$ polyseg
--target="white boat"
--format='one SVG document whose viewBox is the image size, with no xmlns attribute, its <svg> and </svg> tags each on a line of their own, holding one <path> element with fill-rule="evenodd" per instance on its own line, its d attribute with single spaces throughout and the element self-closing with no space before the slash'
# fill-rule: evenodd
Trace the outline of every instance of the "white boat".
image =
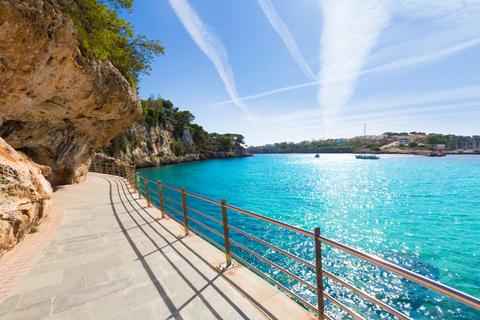
<svg viewBox="0 0 480 320">
<path fill-rule="evenodd" d="M 364 130 L 363 147 L 363 154 L 355 155 L 356 159 L 362 159 L 377 160 L 381 158 L 379 157 L 374 154 L 366 154 L 365 151 L 365 145 L 366 127 L 366 123 L 364 126 Z"/>
</svg>

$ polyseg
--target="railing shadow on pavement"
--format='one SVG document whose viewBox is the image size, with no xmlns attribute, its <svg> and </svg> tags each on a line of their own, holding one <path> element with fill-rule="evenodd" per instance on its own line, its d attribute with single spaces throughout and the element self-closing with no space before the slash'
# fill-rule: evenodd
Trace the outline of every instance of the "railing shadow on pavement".
<svg viewBox="0 0 480 320">
<path fill-rule="evenodd" d="M 209 303 L 207 298 L 202 298 L 202 292 L 208 288 L 213 288 L 242 318 L 247 319 L 248 317 L 221 289 L 216 286 L 215 281 L 219 278 L 221 278 L 237 289 L 243 295 L 248 299 L 271 319 L 277 318 L 261 305 L 222 274 L 218 273 L 214 278 L 208 278 L 186 257 L 176 248 L 172 244 L 179 242 L 199 259 L 212 269 L 215 267 L 186 244 L 180 241 L 167 229 L 161 224 L 146 210 L 142 206 L 132 195 L 128 189 L 125 182 L 117 179 L 112 179 L 102 178 L 109 183 L 110 189 L 110 199 L 113 203 L 113 192 L 117 193 L 122 200 L 119 204 L 122 204 L 130 219 L 134 221 L 137 226 L 135 228 L 143 233 L 155 247 L 155 253 L 159 253 L 165 259 L 188 286 L 195 294 L 191 297 L 180 306 L 175 306 L 168 297 L 164 289 L 159 282 L 145 257 L 140 251 L 130 236 L 127 227 L 126 229 L 118 215 L 115 207 L 112 203 L 112 209 L 116 219 L 124 235 L 137 256 L 137 260 L 141 262 L 151 281 L 160 295 L 164 300 L 172 315 L 175 316 L 194 299 L 198 297 L 202 300 L 213 316 L 220 319 L 220 316 L 214 308 Z M 167 255 L 163 253 L 163 248 L 172 248 L 178 256 L 186 262 L 189 266 L 193 270 L 206 281 L 205 285 L 201 288 L 197 289 L 183 273 Z M 152 238 L 144 227 L 149 227 L 160 238 L 168 244 L 162 247 L 158 246 L 154 238 Z M 153 226 L 160 226 L 173 237 L 173 241 L 169 240 Z M 145 215 L 149 216 L 151 223 L 146 219 Z M 143 223 L 137 221 L 138 217 Z M 137 220 L 134 215 L 138 216 Z"/>
<path fill-rule="evenodd" d="M 353 256 L 394 274 L 419 284 L 424 287 L 456 300 L 475 309 L 480 311 L 480 299 L 384 260 L 320 235 L 320 228 L 315 228 L 314 232 L 303 229 L 239 208 L 226 204 L 225 200 L 217 201 L 171 186 L 140 176 L 131 165 L 103 164 L 94 164 L 90 167 L 90 171 L 115 175 L 125 178 L 132 188 L 134 193 L 138 193 L 138 199 L 145 197 L 148 207 L 153 206 L 160 210 L 161 218 L 169 217 L 184 226 L 185 233 L 178 238 L 188 236 L 191 230 L 224 252 L 226 257 L 226 263 L 216 268 L 223 271 L 233 267 L 232 256 L 238 261 L 284 291 L 303 305 L 316 313 L 319 319 L 331 319 L 324 311 L 324 301 L 327 300 L 356 319 L 364 319 L 357 311 L 347 306 L 332 296 L 330 292 L 325 292 L 323 278 L 340 285 L 387 312 L 401 319 L 412 319 L 409 315 L 394 308 L 370 294 L 322 268 L 322 244 L 327 245 Z M 302 236 L 313 239 L 315 252 L 315 260 L 314 264 L 284 250 L 268 242 L 251 235 L 228 223 L 227 209 L 296 233 Z M 316 283 L 312 284 L 301 277 L 251 250 L 229 237 L 229 230 L 232 230 L 265 246 L 313 270 L 316 275 Z M 317 298 L 317 306 L 313 305 L 236 254 L 231 251 L 230 243 L 280 271 L 287 276 L 295 280 L 316 294 Z M 186 195 L 221 207 L 222 217 L 221 221 L 188 206 L 186 202 Z M 223 234 L 214 230 L 210 227 L 188 215 L 188 211 L 194 212 L 224 227 Z M 189 221 L 224 239 L 224 247 L 201 232 L 189 226 Z M 165 188 L 180 193 L 181 197 L 181 202 L 165 195 L 161 189 Z M 137 201 L 130 192 L 123 191 L 131 197 L 131 201 Z M 183 209 L 174 209 L 175 204 Z M 143 208 L 142 211 L 154 218 Z M 183 218 L 182 222 L 174 213 Z M 166 212 L 165 206 L 172 211 Z M 155 191 L 151 184 L 159 189 Z M 151 193 L 158 195 L 156 199 Z M 144 216 L 140 215 L 146 224 Z M 167 199 L 170 204 L 164 203 Z"/>
</svg>

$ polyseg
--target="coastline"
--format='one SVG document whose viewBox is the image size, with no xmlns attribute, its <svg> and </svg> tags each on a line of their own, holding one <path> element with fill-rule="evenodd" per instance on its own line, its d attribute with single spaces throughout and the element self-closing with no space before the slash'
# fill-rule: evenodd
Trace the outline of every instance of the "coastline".
<svg viewBox="0 0 480 320">
<path fill-rule="evenodd" d="M 227 152 L 215 152 L 211 151 L 206 153 L 191 153 L 181 157 L 173 157 L 165 156 L 161 158 L 153 159 L 147 159 L 134 163 L 130 163 L 128 164 L 133 165 L 137 168 L 158 167 L 165 165 L 210 160 L 219 159 L 234 158 L 251 157 L 254 155 L 246 151 L 234 152 L 235 151 Z M 109 157 L 105 155 L 97 152 L 93 160 L 92 159 L 92 164 L 95 163 L 99 164 L 102 163 L 125 163 L 120 160 L 113 157 Z"/>
<path fill-rule="evenodd" d="M 322 154 L 331 153 L 344 154 L 352 154 L 363 153 L 365 152 L 356 150 L 353 148 L 344 148 L 349 150 L 343 150 L 343 148 L 338 148 L 336 151 L 335 148 L 321 148 L 326 150 L 311 149 L 313 151 L 295 150 L 280 150 L 276 151 L 272 150 L 246 150 L 253 155 L 258 154 Z M 426 156 L 432 151 L 425 151 L 421 150 L 417 151 L 399 150 L 384 150 L 380 151 L 368 151 L 364 153 L 370 154 L 394 154 L 415 155 Z M 471 152 L 455 152 L 445 151 L 444 153 L 447 155 L 480 155 L 480 152 L 475 153 Z"/>
</svg>

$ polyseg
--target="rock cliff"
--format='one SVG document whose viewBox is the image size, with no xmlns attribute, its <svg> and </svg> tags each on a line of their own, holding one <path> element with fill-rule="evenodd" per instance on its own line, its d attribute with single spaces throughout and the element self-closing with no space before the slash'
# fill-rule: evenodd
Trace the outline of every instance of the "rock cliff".
<svg viewBox="0 0 480 320">
<path fill-rule="evenodd" d="M 10 250 L 30 231 L 31 227 L 39 225 L 43 218 L 49 214 L 52 204 L 52 188 L 42 174 L 48 175 L 51 171 L 48 167 L 38 165 L 24 156 L 18 153 L 0 138 L 0 257 L 6 252 Z"/>
<path fill-rule="evenodd" d="M 98 163 L 105 162 L 113 162 L 114 159 L 134 165 L 138 168 L 143 167 L 149 167 L 210 159 L 229 158 L 252 156 L 251 154 L 243 150 L 236 152 L 232 151 L 228 152 L 221 152 L 209 151 L 200 153 L 195 150 L 195 142 L 191 136 L 189 129 L 185 127 L 180 142 L 187 154 L 180 156 L 176 156 L 172 150 L 172 146 L 175 142 L 173 135 L 173 129 L 171 125 L 167 124 L 165 128 L 160 125 L 153 127 L 147 125 L 146 119 L 141 119 L 128 128 L 123 131 L 113 140 L 106 145 L 102 147 L 102 150 L 119 150 L 119 152 L 112 157 L 107 157 L 101 154 L 97 154 L 94 161 Z M 112 148 L 112 143 L 119 144 Z"/>
<path fill-rule="evenodd" d="M 103 145 L 137 120 L 142 111 L 138 97 L 126 80 L 112 65 L 108 60 L 99 61 L 79 47 L 71 19 L 50 1 L 34 0 L 1 0 L 0 5 L 0 136 L 13 147 L 22 151 L 36 162 L 51 167 L 53 172 L 47 179 L 53 184 L 66 184 L 79 182 L 85 179 L 95 148 Z"/>
</svg>

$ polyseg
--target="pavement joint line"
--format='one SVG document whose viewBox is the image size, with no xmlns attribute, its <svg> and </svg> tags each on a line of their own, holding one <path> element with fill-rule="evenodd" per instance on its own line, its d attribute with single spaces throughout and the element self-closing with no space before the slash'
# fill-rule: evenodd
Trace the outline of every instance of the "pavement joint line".
<svg viewBox="0 0 480 320">
<path fill-rule="evenodd" d="M 124 318 L 170 318 L 179 316 L 190 319 L 200 316 L 206 320 L 221 318 L 290 319 L 296 318 L 315 319 L 310 313 L 252 272 L 239 264 L 237 268 L 223 273 L 218 273 L 215 268 L 219 261 L 225 261 L 225 254 L 198 236 L 178 241 L 175 235 L 184 228 L 173 219 L 155 220 L 161 212 L 154 208 L 147 208 L 145 199 L 139 199 L 124 179 L 107 175 L 89 173 L 88 180 L 79 184 L 60 187 L 54 194 L 55 203 L 63 209 L 63 219 L 49 215 L 41 226 L 44 233 L 25 239 L 25 244 L 31 246 L 30 251 L 24 248 L 17 251 L 24 257 L 0 259 L 0 275 L 8 262 L 8 269 L 31 271 L 24 280 L 20 279 L 24 273 L 16 273 L 8 278 L 0 277 L 0 318 L 7 318 L 42 307 L 42 312 L 49 312 L 45 319 L 61 317 L 68 314 L 68 318 L 80 316 L 91 318 L 111 318 L 112 311 L 119 312 L 116 308 L 121 300 L 128 312 L 118 315 Z M 180 298 L 183 290 L 189 291 L 192 296 Z M 36 246 L 35 242 L 51 243 L 45 247 Z M 82 197 L 88 199 L 88 203 L 79 201 Z M 224 306 L 234 311 L 225 311 Z M 93 205 L 99 210 L 91 210 Z"/>
</svg>

